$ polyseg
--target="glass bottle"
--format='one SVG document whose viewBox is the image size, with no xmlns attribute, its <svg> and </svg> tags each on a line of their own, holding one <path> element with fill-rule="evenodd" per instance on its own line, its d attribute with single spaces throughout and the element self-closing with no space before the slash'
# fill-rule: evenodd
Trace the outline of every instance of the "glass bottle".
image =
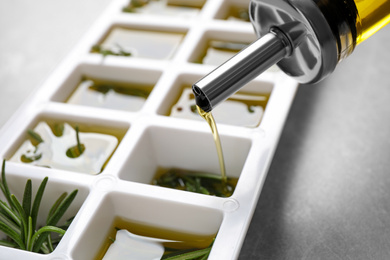
<svg viewBox="0 0 390 260">
<path fill-rule="evenodd" d="M 371 36 L 390 22 L 390 0 L 251 0 L 249 8 L 250 18 L 259 39 L 193 85 L 193 89 L 197 105 L 206 112 L 210 111 L 218 104 L 240 89 L 244 85 L 274 64 L 278 65 L 281 70 L 301 83 L 314 83 L 321 80 L 333 72 L 338 63 L 350 55 L 356 46 Z"/>
</svg>

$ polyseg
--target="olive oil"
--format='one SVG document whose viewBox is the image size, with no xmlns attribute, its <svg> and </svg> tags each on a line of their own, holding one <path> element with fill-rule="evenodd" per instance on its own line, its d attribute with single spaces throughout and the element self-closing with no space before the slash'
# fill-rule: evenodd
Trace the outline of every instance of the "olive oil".
<svg viewBox="0 0 390 260">
<path fill-rule="evenodd" d="M 155 0 L 151 1 L 145 0 L 130 0 L 128 4 L 122 9 L 123 12 L 132 13 L 138 13 L 153 14 L 162 15 L 177 16 L 192 17 L 198 14 L 200 10 L 203 6 L 206 0 Z"/>
<path fill-rule="evenodd" d="M 338 60 L 340 61 L 347 57 L 352 53 L 356 46 L 370 37 L 390 22 L 390 0 L 349 0 L 337 1 L 319 0 L 315 2 L 324 16 L 334 36 L 338 51 Z"/>
<path fill-rule="evenodd" d="M 357 32 L 357 44 L 362 42 L 371 36 L 382 28 L 390 22 L 390 0 L 354 0 L 358 15 L 356 24 Z"/>
<path fill-rule="evenodd" d="M 91 47 L 91 53 L 98 53 L 104 56 L 110 55 L 142 58 L 150 59 L 167 60 L 172 59 L 176 51 L 184 38 L 185 34 L 180 32 L 160 31 L 133 29 L 119 25 L 117 26 L 113 26 L 106 34 L 101 41 Z"/>
<path fill-rule="evenodd" d="M 237 6 L 231 6 L 227 15 L 226 16 L 226 20 L 234 20 L 246 22 L 250 22 L 249 14 L 247 6 L 243 7 Z"/>
<path fill-rule="evenodd" d="M 259 126 L 268 102 L 271 93 L 265 91 L 261 93 L 255 93 L 247 91 L 240 91 L 234 94 L 213 110 L 213 116 L 218 119 L 219 123 L 245 127 L 255 127 Z M 199 114 L 196 108 L 195 97 L 191 89 L 191 85 L 182 84 L 182 91 L 173 102 L 174 104 L 166 115 L 172 117 L 196 120 L 204 120 Z"/>
<path fill-rule="evenodd" d="M 206 44 L 205 48 L 198 56 L 193 62 L 202 64 L 211 65 L 219 65 L 232 57 L 236 54 L 243 49 L 248 46 L 249 43 L 245 42 L 235 42 L 225 41 L 213 40 L 209 40 Z"/>
<path fill-rule="evenodd" d="M 193 192 L 220 197 L 230 197 L 233 193 L 239 179 L 230 177 L 226 178 L 226 183 L 223 182 L 221 175 L 216 174 L 172 168 L 158 168 L 154 177 L 151 184 L 164 187 Z"/>
<path fill-rule="evenodd" d="M 154 86 L 155 85 L 149 84 L 133 83 L 115 82 L 104 80 L 88 78 L 83 78 L 75 90 L 66 102 L 71 104 L 75 104 L 96 107 L 114 109 L 128 111 L 136 111 L 140 110 L 148 97 Z"/>
<path fill-rule="evenodd" d="M 206 121 L 209 125 L 211 129 L 214 140 L 216 146 L 219 162 L 220 169 L 221 171 L 222 181 L 226 186 L 227 179 L 225 166 L 222 148 L 219 135 L 215 121 L 211 112 L 206 112 L 202 110 L 199 106 L 197 106 L 197 110 L 200 116 L 206 120 Z"/>
<path fill-rule="evenodd" d="M 145 237 L 161 239 L 167 240 L 171 240 L 173 242 L 164 242 L 163 245 L 165 249 L 164 255 L 171 253 L 178 250 L 193 249 L 201 249 L 209 247 L 212 243 L 216 235 L 217 234 L 204 235 L 194 234 L 190 234 L 183 232 L 172 230 L 167 229 L 160 227 L 148 225 L 147 224 L 119 217 L 116 217 L 113 222 L 111 226 L 112 227 L 106 235 L 106 239 L 104 243 L 100 248 L 100 250 L 96 256 L 95 260 L 100 260 L 103 258 L 112 242 L 115 238 L 116 231 L 120 229 L 124 229 L 136 235 Z"/>
<path fill-rule="evenodd" d="M 28 131 L 27 138 L 10 159 L 11 161 L 45 167 L 65 170 L 93 174 L 99 174 L 103 169 L 119 143 L 119 139 L 115 135 L 97 133 L 97 131 L 89 132 L 84 132 L 84 128 L 79 133 L 77 125 L 74 129 L 71 125 L 66 123 L 60 124 L 54 124 L 43 121 L 38 123 L 36 127 Z"/>
</svg>

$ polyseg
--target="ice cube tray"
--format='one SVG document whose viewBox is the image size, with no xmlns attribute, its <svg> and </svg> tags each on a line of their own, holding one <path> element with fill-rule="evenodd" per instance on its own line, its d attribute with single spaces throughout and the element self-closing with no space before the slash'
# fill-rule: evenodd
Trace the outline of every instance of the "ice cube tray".
<svg viewBox="0 0 390 260">
<path fill-rule="evenodd" d="M 298 84 L 276 69 L 268 70 L 243 88 L 245 92 L 266 94 L 269 98 L 259 124 L 255 128 L 219 123 L 216 117 L 226 163 L 227 175 L 240 178 L 232 197 L 222 198 L 165 188 L 151 185 L 151 178 L 158 167 L 171 167 L 219 173 L 219 166 L 212 136 L 208 125 L 202 121 L 168 116 L 170 109 L 179 97 L 183 85 L 189 85 L 211 71 L 216 66 L 199 63 L 199 55 L 206 53 L 207 43 L 213 41 L 248 43 L 256 38 L 250 22 L 229 18 L 230 9 L 247 8 L 250 0 L 212 0 L 202 1 L 180 0 L 174 1 L 178 6 L 190 3 L 197 8 L 159 12 L 122 12 L 129 0 L 115 0 L 107 9 L 64 60 L 39 89 L 7 123 L 0 132 L 1 156 L 9 160 L 26 139 L 27 129 L 36 127 L 40 121 L 51 121 L 64 122 L 118 137 L 119 143 L 102 172 L 95 175 L 59 169 L 39 167 L 23 163 L 7 162 L 6 170 L 11 191 L 20 198 L 26 179 L 31 178 L 35 188 L 46 175 L 50 179 L 41 211 L 43 217 L 52 203 L 51 199 L 58 196 L 63 192 L 79 188 L 79 193 L 66 216 L 77 215 L 55 251 L 46 255 L 0 246 L 1 259 L 94 259 L 107 239 L 106 235 L 116 217 L 139 221 L 148 225 L 178 232 L 208 236 L 217 234 L 209 259 L 237 259 L 259 196 L 281 132 Z M 66 103 L 84 76 L 110 81 L 129 82 L 153 85 L 153 89 L 139 110 L 127 111 Z M 132 56 L 103 55 L 92 51 L 97 45 L 103 46 L 115 28 L 151 35 L 150 45 L 140 46 L 153 51 L 161 51 L 165 54 L 152 57 L 127 47 L 110 43 L 114 52 L 132 52 Z M 38 223 L 43 224 L 45 220 L 40 216 Z"/>
</svg>

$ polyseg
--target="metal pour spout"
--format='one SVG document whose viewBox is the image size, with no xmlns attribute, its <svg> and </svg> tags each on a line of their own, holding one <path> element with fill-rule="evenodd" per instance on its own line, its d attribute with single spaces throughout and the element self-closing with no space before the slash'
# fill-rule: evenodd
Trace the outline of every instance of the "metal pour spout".
<svg viewBox="0 0 390 260">
<path fill-rule="evenodd" d="M 300 45 L 301 39 L 306 38 L 306 29 L 304 25 L 296 20 L 276 27 L 272 27 L 269 32 L 257 40 L 217 68 L 194 84 L 192 88 L 195 95 L 196 105 L 206 112 L 209 112 L 221 102 L 225 100 L 237 91 L 244 85 L 281 60 L 291 55 L 296 47 Z"/>
</svg>

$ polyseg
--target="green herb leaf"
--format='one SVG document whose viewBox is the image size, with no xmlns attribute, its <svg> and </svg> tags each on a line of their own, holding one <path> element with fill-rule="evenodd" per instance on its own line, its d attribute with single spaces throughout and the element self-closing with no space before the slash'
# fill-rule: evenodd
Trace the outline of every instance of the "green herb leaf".
<svg viewBox="0 0 390 260">
<path fill-rule="evenodd" d="M 17 225 L 20 227 L 21 223 L 21 221 L 20 217 L 16 214 L 14 213 L 12 209 L 8 207 L 8 205 L 2 201 L 0 201 L 0 207 L 3 211 L 4 216 L 9 218 L 11 220 Z"/>
<path fill-rule="evenodd" d="M 175 253 L 175 256 L 172 256 L 168 255 L 164 257 L 160 258 L 163 260 L 190 260 L 199 258 L 209 254 L 211 250 L 211 247 L 208 247 L 208 248 L 192 251 L 176 255 L 178 253 Z"/>
<path fill-rule="evenodd" d="M 53 244 L 51 236 L 51 234 L 48 234 L 47 241 L 46 245 L 47 245 L 49 252 L 53 252 L 54 250 Z"/>
<path fill-rule="evenodd" d="M 60 195 L 60 196 L 55 202 L 52 206 L 49 212 L 48 216 L 46 220 L 46 224 L 48 222 L 49 218 L 51 218 L 54 213 L 57 209 L 61 203 L 66 197 L 68 194 L 69 193 L 65 192 Z"/>
<path fill-rule="evenodd" d="M 35 233 L 32 238 L 32 243 L 36 242 L 33 248 L 33 249 L 42 247 L 40 246 L 42 245 L 37 246 L 36 248 L 36 246 L 40 240 L 40 239 L 44 237 L 46 238 L 50 232 L 59 233 L 57 234 L 63 235 L 65 234 L 65 230 L 62 229 L 54 226 L 45 226 L 41 228 L 36 232 Z M 38 252 L 34 250 L 33 250 L 31 251 Z"/>
<path fill-rule="evenodd" d="M 0 222 L 4 223 L 5 224 L 16 232 L 19 232 L 20 228 L 20 224 L 18 225 L 13 221 L 12 217 L 11 217 L 7 215 L 2 212 L 0 214 Z"/>
<path fill-rule="evenodd" d="M 19 234 L 4 224 L 5 223 L 0 222 L 0 230 L 2 231 L 18 245 L 21 249 L 25 249 L 25 246 L 22 240 L 21 239 Z"/>
<path fill-rule="evenodd" d="M 17 211 L 18 212 L 21 219 L 21 239 L 24 240 L 27 238 L 28 232 L 28 217 L 24 211 L 22 206 L 14 194 L 11 194 L 11 199 L 13 202 Z"/>
<path fill-rule="evenodd" d="M 31 140 L 34 146 L 36 146 L 40 143 L 44 142 L 40 135 L 31 129 L 28 129 L 27 134 L 28 132 L 28 135 L 33 139 Z"/>
<path fill-rule="evenodd" d="M 70 148 L 66 151 L 66 155 L 71 158 L 77 158 L 86 150 L 85 145 L 80 143 L 79 133 L 79 129 L 77 125 L 75 128 L 76 132 L 76 137 L 77 145 Z"/>
<path fill-rule="evenodd" d="M 24 192 L 23 199 L 23 209 L 26 215 L 28 216 L 30 215 L 32 199 L 32 183 L 30 178 L 29 180 L 27 180 Z"/>
<path fill-rule="evenodd" d="M 41 159 L 42 155 L 43 154 L 34 154 L 30 156 L 28 156 L 24 154 L 23 154 L 20 159 L 21 159 L 22 162 L 26 163 L 30 163 L 38 160 Z"/>
<path fill-rule="evenodd" d="M 46 185 L 48 181 L 48 177 L 45 177 L 41 183 L 38 189 L 34 199 L 33 206 L 31 211 L 32 223 L 33 230 L 37 229 L 36 228 L 37 218 L 40 205 L 43 195 Z"/>
<path fill-rule="evenodd" d="M 101 45 L 96 45 L 92 46 L 91 51 L 93 53 L 98 53 L 103 55 L 103 57 L 105 57 L 109 55 L 116 56 L 131 56 L 131 53 L 124 50 L 121 46 L 117 44 L 119 51 L 114 51 L 109 49 L 105 49 L 100 46 Z"/>
<path fill-rule="evenodd" d="M 2 171 L 1 176 L 2 174 L 2 181 L 1 179 L 2 184 L 1 188 L 3 193 L 12 209 L 14 208 L 12 203 L 11 196 L 7 182 L 5 174 L 5 160 L 3 160 L 2 167 Z"/>
<path fill-rule="evenodd" d="M 33 234 L 32 223 L 32 219 L 30 215 L 28 218 L 28 226 L 27 230 L 28 230 L 27 234 L 26 243 L 27 250 L 30 251 L 32 250 L 32 244 L 33 240 L 32 239 Z"/>
<path fill-rule="evenodd" d="M 22 205 L 14 194 L 10 194 L 5 175 L 5 160 L 3 160 L 2 172 L 0 184 L 1 190 L 9 202 L 9 205 L 0 200 L 0 229 L 8 238 L 0 240 L 0 245 L 18 248 L 24 250 L 45 253 L 51 253 L 54 249 L 54 243 L 58 243 L 60 238 L 53 242 L 50 235 L 52 232 L 57 233 L 61 236 L 65 233 L 65 229 L 55 226 L 59 220 L 64 214 L 77 194 L 77 190 L 75 190 L 68 196 L 61 195 L 54 204 L 48 218 L 48 223 L 54 223 L 43 227 L 36 231 L 37 218 L 40 205 L 48 179 L 47 176 L 43 179 L 39 187 L 31 208 L 32 194 L 32 183 L 29 178 L 26 183 L 23 195 Z M 67 228 L 70 224 L 72 217 L 63 225 Z"/>
<path fill-rule="evenodd" d="M 62 136 L 64 131 L 64 124 L 60 124 L 56 123 L 56 125 L 55 123 L 52 129 L 53 134 L 58 137 Z"/>
<path fill-rule="evenodd" d="M 18 246 L 15 242 L 6 240 L 0 240 L 0 246 L 4 246 L 13 248 L 17 248 Z"/>
<path fill-rule="evenodd" d="M 78 145 L 71 147 L 66 151 L 66 155 L 70 158 L 76 158 L 80 157 L 83 152 L 85 151 L 85 147 L 84 144 L 81 144 L 80 147 Z"/>
<path fill-rule="evenodd" d="M 61 203 L 57 208 L 52 214 L 52 216 L 48 219 L 47 224 L 48 225 L 56 225 L 57 223 L 64 214 L 70 205 L 72 203 L 78 192 L 77 188 L 76 190 L 72 191 Z"/>
</svg>

